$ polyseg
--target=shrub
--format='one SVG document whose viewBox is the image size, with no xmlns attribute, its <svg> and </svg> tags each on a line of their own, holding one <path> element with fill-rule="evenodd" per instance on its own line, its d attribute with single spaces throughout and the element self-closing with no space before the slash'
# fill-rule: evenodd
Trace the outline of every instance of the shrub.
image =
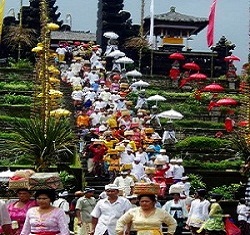
<svg viewBox="0 0 250 235">
<path fill-rule="evenodd" d="M 224 170 L 231 169 L 238 170 L 241 168 L 242 164 L 242 160 L 238 160 L 232 161 L 224 160 L 216 162 L 215 163 L 215 159 L 214 162 L 209 161 L 205 162 L 202 155 L 199 155 L 200 159 L 196 158 L 197 159 L 185 160 L 184 161 L 184 166 L 187 167 L 196 167 L 200 169 L 207 170 Z"/>
<path fill-rule="evenodd" d="M 213 188 L 209 193 L 210 194 L 218 194 L 222 195 L 224 200 L 234 200 L 235 198 L 235 192 L 236 194 L 239 189 L 240 189 L 242 185 L 240 184 L 233 184 L 229 185 L 224 185 L 217 187 Z"/>
<path fill-rule="evenodd" d="M 29 96 L 10 94 L 7 94 L 3 96 L 4 103 L 11 104 L 11 105 L 22 104 L 31 104 L 31 97 Z"/>
<path fill-rule="evenodd" d="M 197 189 L 206 188 L 206 184 L 202 181 L 202 177 L 200 175 L 194 174 L 188 174 L 189 179 L 191 187 L 190 190 L 192 195 Z"/>
<path fill-rule="evenodd" d="M 184 149 L 182 148 L 197 149 L 207 149 L 214 150 L 227 147 L 228 146 L 231 144 L 231 141 L 223 139 L 215 138 L 200 136 L 191 136 L 193 137 L 188 137 L 176 143 L 175 147 L 180 150 Z"/>
<path fill-rule="evenodd" d="M 29 91 L 33 89 L 33 84 L 31 82 L 19 81 L 13 81 L 11 82 L 7 82 L 9 83 L 4 82 L 0 82 L 0 88 L 1 90 L 14 91 Z"/>
<path fill-rule="evenodd" d="M 219 129 L 224 128 L 224 123 L 212 122 L 208 121 L 192 120 L 176 120 L 174 123 L 175 127 L 192 128 L 196 128 L 213 129 Z"/>
<path fill-rule="evenodd" d="M 32 69 L 34 67 L 32 63 L 29 60 L 25 59 L 19 59 L 17 62 L 15 59 L 11 58 L 9 58 L 9 64 L 11 68 L 20 69 Z"/>
</svg>

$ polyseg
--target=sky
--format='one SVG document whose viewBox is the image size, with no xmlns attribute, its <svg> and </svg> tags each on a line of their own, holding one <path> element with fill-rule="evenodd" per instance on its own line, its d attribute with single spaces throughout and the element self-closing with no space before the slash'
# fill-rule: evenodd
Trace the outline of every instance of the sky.
<svg viewBox="0 0 250 235">
<path fill-rule="evenodd" d="M 223 36 L 236 45 L 236 49 L 232 53 L 241 58 L 241 62 L 234 62 L 239 71 L 243 63 L 247 62 L 249 50 L 249 39 L 248 35 L 249 31 L 249 0 L 217 0 L 215 23 L 215 35 L 214 39 L 215 43 Z M 61 12 L 60 20 L 65 20 L 67 14 L 70 14 L 72 18 L 72 30 L 80 30 L 87 31 L 89 30 L 94 33 L 96 32 L 97 10 L 98 0 L 57 0 L 56 5 L 60 8 L 57 10 Z M 208 17 L 212 0 L 154 0 L 154 8 L 155 14 L 159 14 L 168 12 L 171 6 L 175 6 L 177 12 L 198 17 Z M 141 15 L 141 0 L 124 0 L 124 10 L 131 12 L 131 17 L 133 24 L 139 24 Z M 196 36 L 192 36 L 193 40 L 188 42 L 190 47 L 192 47 L 194 51 L 210 51 L 206 42 L 206 28 Z M 21 0 L 6 0 L 5 14 L 6 16 L 10 8 L 14 8 L 16 13 L 19 11 Z M 150 6 L 150 0 L 145 0 L 145 16 L 149 16 Z M 29 0 L 22 0 L 24 5 L 29 5 Z"/>
</svg>

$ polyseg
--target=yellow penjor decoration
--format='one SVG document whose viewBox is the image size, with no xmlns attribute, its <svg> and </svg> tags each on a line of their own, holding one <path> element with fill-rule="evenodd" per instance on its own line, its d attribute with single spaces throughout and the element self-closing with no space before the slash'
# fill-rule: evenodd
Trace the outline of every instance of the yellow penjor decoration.
<svg viewBox="0 0 250 235">
<path fill-rule="evenodd" d="M 43 121 L 44 134 L 46 132 L 48 120 L 51 116 L 58 118 L 67 116 L 71 113 L 67 110 L 59 109 L 63 93 L 59 90 L 60 86 L 60 82 L 59 75 L 60 77 L 60 72 L 55 65 L 55 52 L 50 49 L 50 32 L 59 29 L 59 27 L 57 24 L 49 22 L 48 13 L 48 6 L 46 0 L 40 0 L 40 11 L 41 33 L 40 42 L 32 50 L 32 52 L 36 53 L 37 57 L 36 70 L 37 82 L 40 88 L 38 93 L 35 98 L 38 99 L 38 102 L 40 109 L 39 111 L 40 117 Z"/>
</svg>

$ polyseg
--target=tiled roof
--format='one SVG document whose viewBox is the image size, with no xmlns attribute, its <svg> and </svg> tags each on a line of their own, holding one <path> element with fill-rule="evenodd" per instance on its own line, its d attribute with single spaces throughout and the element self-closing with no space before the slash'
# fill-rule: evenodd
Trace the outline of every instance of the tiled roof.
<svg viewBox="0 0 250 235">
<path fill-rule="evenodd" d="M 170 12 L 165 13 L 156 15 L 154 15 L 154 19 L 156 20 L 172 22 L 184 22 L 189 23 L 187 22 L 193 23 L 197 23 L 202 22 L 200 23 L 208 22 L 208 18 L 202 17 L 197 17 L 183 14 L 176 12 L 174 7 L 171 7 Z M 149 16 L 148 16 L 144 19 L 148 19 L 151 17 Z"/>
<path fill-rule="evenodd" d="M 92 33 L 86 33 L 82 31 L 52 31 L 51 34 L 51 39 L 54 40 L 71 41 L 96 41 L 96 34 Z"/>
</svg>

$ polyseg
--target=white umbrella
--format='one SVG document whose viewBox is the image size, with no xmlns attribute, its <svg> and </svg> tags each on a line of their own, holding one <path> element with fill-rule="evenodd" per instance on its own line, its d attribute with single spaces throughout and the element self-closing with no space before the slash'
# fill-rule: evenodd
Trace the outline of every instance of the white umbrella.
<svg viewBox="0 0 250 235">
<path fill-rule="evenodd" d="M 131 84 L 132 87 L 140 87 L 141 90 L 141 87 L 148 87 L 150 84 L 141 80 L 138 81 Z"/>
<path fill-rule="evenodd" d="M 124 65 L 124 69 L 125 68 L 125 64 L 131 64 L 135 62 L 130 58 L 125 56 L 120 58 L 114 61 L 117 63 L 122 64 Z"/>
<path fill-rule="evenodd" d="M 158 117 L 163 118 L 167 118 L 171 120 L 172 119 L 182 119 L 184 116 L 180 113 L 172 109 L 171 110 L 165 111 L 157 115 Z"/>
<path fill-rule="evenodd" d="M 120 36 L 119 35 L 113 32 L 106 32 L 102 35 L 105 37 L 111 39 L 116 39 Z"/>
<path fill-rule="evenodd" d="M 157 102 L 160 101 L 164 101 L 167 99 L 165 97 L 158 95 L 153 95 L 155 96 L 151 96 L 147 98 L 147 101 L 156 101 L 156 105 L 157 107 Z"/>
<path fill-rule="evenodd" d="M 126 73 L 126 76 L 139 77 L 143 76 L 142 75 L 140 72 L 135 69 L 135 70 L 130 71 Z"/>
<path fill-rule="evenodd" d="M 118 50 L 115 50 L 108 54 L 106 57 L 112 57 L 117 58 L 126 56 L 125 55 L 125 53 L 117 49 Z"/>
</svg>

